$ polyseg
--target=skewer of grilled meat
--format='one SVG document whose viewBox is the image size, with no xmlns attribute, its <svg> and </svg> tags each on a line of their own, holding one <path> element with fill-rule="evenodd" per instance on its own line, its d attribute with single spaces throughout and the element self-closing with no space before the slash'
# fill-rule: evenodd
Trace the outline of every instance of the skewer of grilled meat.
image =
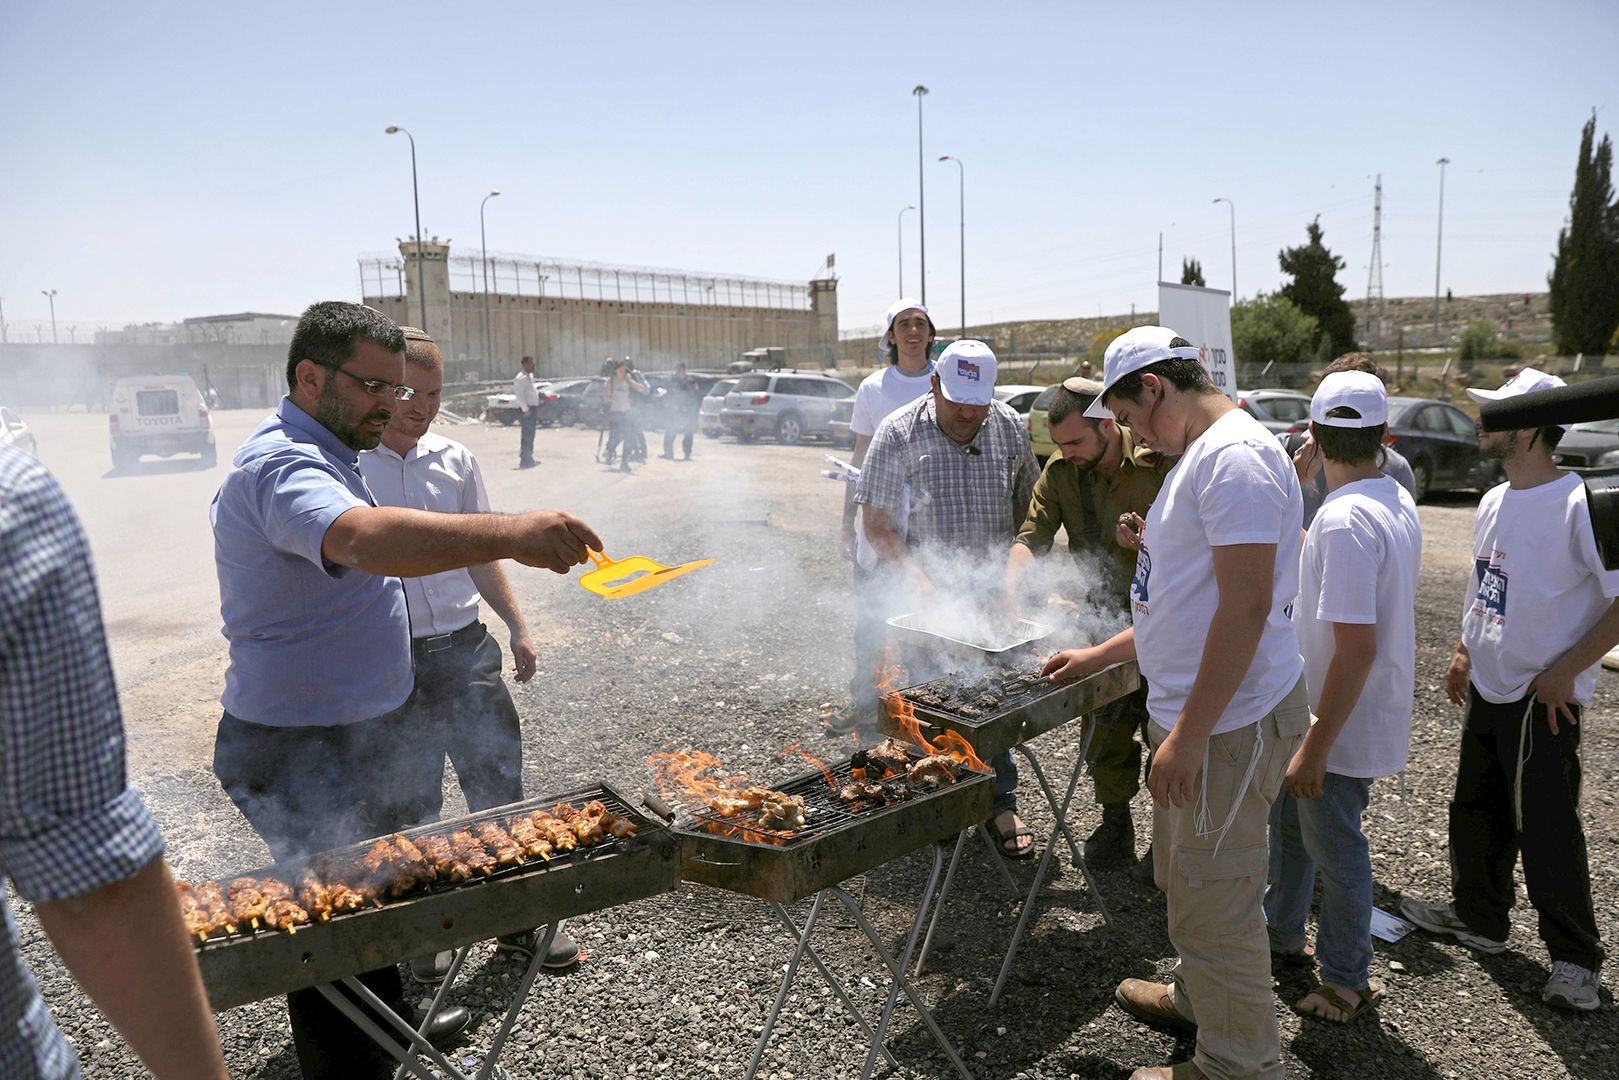
<svg viewBox="0 0 1619 1080">
<path fill-rule="evenodd" d="M 469 830 L 463 829 L 453 832 L 448 838 L 455 855 L 476 873 L 491 875 L 495 869 L 496 863 Z"/>
<path fill-rule="evenodd" d="M 243 876 L 232 880 L 228 885 L 227 894 L 233 919 L 239 924 L 249 924 L 255 930 L 259 928 L 260 922 L 266 915 L 268 901 L 260 889 L 257 879 Z"/>
<path fill-rule="evenodd" d="M 436 834 L 419 837 L 419 846 L 439 880 L 454 883 L 470 880 L 473 875 L 472 869 L 458 857 L 445 836 Z"/>
<path fill-rule="evenodd" d="M 578 846 L 577 837 L 573 831 L 566 823 L 544 811 L 538 811 L 530 815 L 530 820 L 551 845 L 555 852 L 562 853 L 574 850 Z"/>
<path fill-rule="evenodd" d="M 292 889 L 284 882 L 271 876 L 260 881 L 260 888 L 267 901 L 266 920 L 273 928 L 291 933 L 300 925 L 308 925 L 311 915 L 294 900 Z"/>
<path fill-rule="evenodd" d="M 514 840 L 522 846 L 526 854 L 547 861 L 551 858 L 553 850 L 551 843 L 543 836 L 531 819 L 525 816 L 516 816 L 507 821 L 507 830 Z"/>
<path fill-rule="evenodd" d="M 177 884 L 177 890 L 188 933 L 198 936 L 199 940 L 204 940 L 222 931 L 227 934 L 235 933 L 236 925 L 231 917 L 230 910 L 216 882 L 211 881 L 199 886 L 180 880 Z"/>
<path fill-rule="evenodd" d="M 331 890 L 321 882 L 311 869 L 305 868 L 299 876 L 297 893 L 300 904 L 311 917 L 320 922 L 327 922 L 334 909 Z"/>
<path fill-rule="evenodd" d="M 486 853 L 495 859 L 496 865 L 520 865 L 524 862 L 525 854 L 521 845 L 504 829 L 494 822 L 485 821 L 476 823 L 473 828 L 474 835 L 484 846 Z"/>
<path fill-rule="evenodd" d="M 553 809 L 553 815 L 564 822 L 574 833 L 579 844 L 586 846 L 599 842 L 605 835 L 604 817 L 607 809 L 601 802 L 592 800 L 582 809 L 577 809 L 569 804 L 560 804 Z"/>
</svg>

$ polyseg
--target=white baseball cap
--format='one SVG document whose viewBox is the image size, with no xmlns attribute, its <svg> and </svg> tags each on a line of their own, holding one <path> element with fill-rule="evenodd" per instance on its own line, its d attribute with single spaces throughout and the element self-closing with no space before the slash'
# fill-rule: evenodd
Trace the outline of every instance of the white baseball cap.
<svg viewBox="0 0 1619 1080">
<path fill-rule="evenodd" d="M 1387 422 L 1387 394 L 1381 379 L 1369 372 L 1352 370 L 1330 373 L 1322 380 L 1311 399 L 1310 420 L 1319 425 L 1347 428 L 1365 428 L 1378 426 Z M 1347 408 L 1359 414 L 1355 416 L 1330 416 L 1331 410 Z"/>
<path fill-rule="evenodd" d="M 997 359 L 988 345 L 981 341 L 966 339 L 955 341 L 946 347 L 935 364 L 935 374 L 939 377 L 940 389 L 945 398 L 956 404 L 983 406 L 992 402 L 997 373 Z"/>
<path fill-rule="evenodd" d="M 903 312 L 910 309 L 920 310 L 928 318 L 931 327 L 931 317 L 926 306 L 914 297 L 902 297 L 889 307 L 885 315 L 885 324 L 883 333 L 879 338 L 879 350 L 885 354 L 893 351 L 894 347 L 888 343 L 887 336 L 898 316 Z"/>
<path fill-rule="evenodd" d="M 1467 389 L 1468 396 L 1473 400 L 1480 403 L 1500 400 L 1536 391 L 1547 390 L 1567 385 L 1564 379 L 1527 366 L 1521 370 L 1504 384 L 1495 390 Z M 1556 425 L 1566 430 L 1570 428 L 1571 424 Z"/>
<path fill-rule="evenodd" d="M 1190 345 L 1174 346 L 1170 342 L 1180 337 L 1174 330 L 1158 326 L 1135 327 L 1122 334 L 1109 344 L 1104 357 L 1102 391 L 1085 413 L 1088 418 L 1113 419 L 1113 413 L 1103 403 L 1103 399 L 1120 379 L 1147 366 L 1168 359 L 1200 359 L 1200 349 Z"/>
</svg>

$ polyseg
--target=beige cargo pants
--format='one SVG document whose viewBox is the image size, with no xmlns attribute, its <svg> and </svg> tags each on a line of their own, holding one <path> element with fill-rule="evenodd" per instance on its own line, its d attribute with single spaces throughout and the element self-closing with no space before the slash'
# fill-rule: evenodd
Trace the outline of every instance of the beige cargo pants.
<svg viewBox="0 0 1619 1080">
<path fill-rule="evenodd" d="M 1211 1080 L 1284 1077 L 1272 986 L 1268 935 L 1261 907 L 1268 865 L 1267 820 L 1291 759 L 1310 725 L 1307 693 L 1302 679 L 1272 712 L 1250 725 L 1210 738 L 1204 772 L 1197 781 L 1200 797 L 1181 807 L 1154 806 L 1153 837 L 1154 878 L 1168 900 L 1168 936 L 1179 954 L 1170 992 L 1177 1010 L 1199 1025 L 1194 1063 Z M 1168 737 L 1169 731 L 1154 721 L 1147 730 L 1154 751 Z M 1236 807 L 1228 829 L 1220 830 Z"/>
</svg>

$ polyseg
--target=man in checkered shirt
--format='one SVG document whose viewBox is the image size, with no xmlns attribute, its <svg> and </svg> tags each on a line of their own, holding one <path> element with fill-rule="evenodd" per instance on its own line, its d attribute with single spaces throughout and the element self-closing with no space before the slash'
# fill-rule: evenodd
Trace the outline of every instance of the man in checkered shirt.
<svg viewBox="0 0 1619 1080">
<path fill-rule="evenodd" d="M 0 873 L 12 880 L 18 895 L 34 904 L 38 920 L 71 974 L 157 1078 L 228 1076 L 157 828 L 126 779 L 122 723 L 87 542 L 79 522 L 54 478 L 32 456 L 0 445 L 0 641 L 6 642 L 0 668 Z M 5 940 L 0 949 L 0 1077 L 16 1080 L 80 1076 L 75 1053 L 54 1023 L 23 961 L 9 905 L 0 905 Z"/>
<path fill-rule="evenodd" d="M 862 506 L 869 541 L 896 580 L 909 580 L 923 596 L 938 590 L 969 593 L 968 599 L 988 603 L 1004 570 L 1006 554 L 1025 515 L 1040 468 L 1031 450 L 1022 416 L 993 397 L 998 363 L 991 349 L 981 341 L 965 340 L 948 345 L 935 364 L 931 393 L 889 415 L 873 433 L 854 500 Z M 1033 853 L 1031 834 L 1016 814 L 1016 768 L 1009 750 L 990 761 L 996 772 L 994 814 L 989 824 L 1008 858 L 1024 858 Z"/>
</svg>

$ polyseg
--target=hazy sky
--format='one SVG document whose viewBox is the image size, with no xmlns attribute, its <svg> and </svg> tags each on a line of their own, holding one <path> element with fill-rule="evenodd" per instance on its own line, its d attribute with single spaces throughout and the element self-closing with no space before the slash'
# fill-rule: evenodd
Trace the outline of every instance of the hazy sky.
<svg viewBox="0 0 1619 1080">
<path fill-rule="evenodd" d="M 1211 287 L 1232 279 L 1226 196 L 1235 202 L 1239 293 L 1278 286 L 1277 249 L 1298 242 L 1318 212 L 1352 298 L 1366 293 L 1374 174 L 1383 174 L 1386 294 L 1433 293 L 1439 156 L 1447 156 L 1443 284 L 1458 293 L 1543 290 L 1557 231 L 1566 213 L 1581 125 L 1596 106 L 1601 131 L 1615 130 L 1619 6 L 1609 0 L 1496 3 L 821 4 L 735 3 L 644 4 L 60 3 L 0 0 L 0 301 L 14 334 L 49 316 L 42 289 L 54 288 L 62 328 L 251 310 L 295 313 L 314 299 L 358 296 L 357 255 L 388 252 L 413 229 L 407 142 L 382 128 L 402 124 L 417 137 L 424 230 L 476 252 L 480 197 L 498 187 L 487 211 L 491 251 L 803 280 L 835 251 L 844 328 L 872 325 L 898 290 L 896 215 L 917 197 L 917 83 L 930 87 L 924 106 L 928 300 L 944 327 L 959 313 L 957 172 L 941 153 L 966 162 L 968 320 L 1066 316 L 1155 307 L 1158 233 L 1164 231 L 1164 275 L 1177 281 L 1182 255 L 1200 257 Z M 904 216 L 906 290 L 918 290 L 917 213 Z"/>
</svg>

